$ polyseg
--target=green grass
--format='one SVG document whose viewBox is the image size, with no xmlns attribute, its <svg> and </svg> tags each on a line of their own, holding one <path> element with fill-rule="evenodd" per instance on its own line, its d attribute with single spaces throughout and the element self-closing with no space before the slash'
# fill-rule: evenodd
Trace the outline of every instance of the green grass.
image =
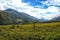
<svg viewBox="0 0 60 40">
<path fill-rule="evenodd" d="M 31 23 L 29 24 L 30 23 L 26 24 L 22 24 L 12 25 L 1 25 L 0 28 L 0 40 L 60 40 L 60 22 L 54 22 L 50 23 L 36 23 L 35 26 Z"/>
</svg>

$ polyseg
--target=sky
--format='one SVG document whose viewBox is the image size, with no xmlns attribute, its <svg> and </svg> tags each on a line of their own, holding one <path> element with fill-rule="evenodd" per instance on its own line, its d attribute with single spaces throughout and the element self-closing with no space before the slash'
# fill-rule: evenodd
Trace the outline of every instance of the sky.
<svg viewBox="0 0 60 40">
<path fill-rule="evenodd" d="M 17 11 L 26 13 L 37 18 L 42 19 L 50 20 L 56 17 L 60 16 L 60 0 L 0 0 L 0 10 L 7 10 L 5 9 L 9 8 L 13 9 Z"/>
</svg>

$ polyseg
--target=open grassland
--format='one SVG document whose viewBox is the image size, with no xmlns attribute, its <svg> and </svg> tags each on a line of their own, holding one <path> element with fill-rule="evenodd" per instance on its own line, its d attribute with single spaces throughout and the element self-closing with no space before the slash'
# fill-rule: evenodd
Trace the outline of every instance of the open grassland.
<svg viewBox="0 0 60 40">
<path fill-rule="evenodd" d="M 34 23 L 36 24 L 30 23 L 24 24 L 10 25 L 1 25 L 0 28 L 0 40 L 60 40 L 60 22 L 53 22 L 51 23 Z"/>
</svg>

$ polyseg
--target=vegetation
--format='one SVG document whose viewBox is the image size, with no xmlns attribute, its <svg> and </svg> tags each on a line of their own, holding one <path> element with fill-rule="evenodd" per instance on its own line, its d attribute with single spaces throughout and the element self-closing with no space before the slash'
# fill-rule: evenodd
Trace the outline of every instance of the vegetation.
<svg viewBox="0 0 60 40">
<path fill-rule="evenodd" d="M 10 25 L 0 25 L 0 40 L 60 40 L 60 22 L 53 22 L 49 23 L 33 23 L 35 24 L 32 23 L 24 24 Z"/>
</svg>

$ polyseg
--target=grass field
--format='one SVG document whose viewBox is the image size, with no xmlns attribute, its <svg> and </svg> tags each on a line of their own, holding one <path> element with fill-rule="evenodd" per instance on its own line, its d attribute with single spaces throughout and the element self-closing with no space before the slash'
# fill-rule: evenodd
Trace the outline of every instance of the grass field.
<svg viewBox="0 0 60 40">
<path fill-rule="evenodd" d="M 24 24 L 10 25 L 0 25 L 0 40 L 60 40 L 60 22 L 54 22 L 50 23 L 37 23 L 33 24 L 33 23 Z"/>
</svg>

